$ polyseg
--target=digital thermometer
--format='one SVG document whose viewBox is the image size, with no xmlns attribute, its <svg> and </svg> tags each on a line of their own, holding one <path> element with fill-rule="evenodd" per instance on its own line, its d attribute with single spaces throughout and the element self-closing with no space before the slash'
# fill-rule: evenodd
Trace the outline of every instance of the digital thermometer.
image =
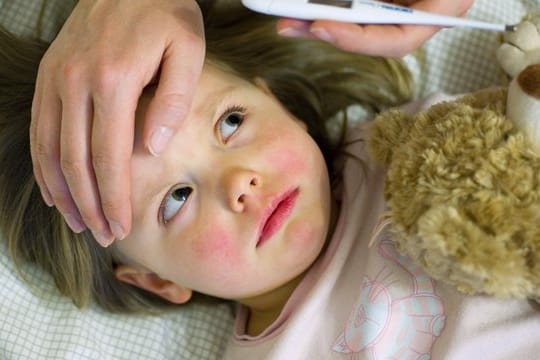
<svg viewBox="0 0 540 360">
<path fill-rule="evenodd" d="M 324 19 L 363 24 L 403 24 L 430 25 L 446 27 L 462 26 L 495 31 L 514 31 L 516 26 L 479 21 L 463 18 L 440 15 L 374 0 L 271 0 L 242 0 L 243 5 L 254 11 L 270 15 L 307 20 L 315 20 Z"/>
</svg>

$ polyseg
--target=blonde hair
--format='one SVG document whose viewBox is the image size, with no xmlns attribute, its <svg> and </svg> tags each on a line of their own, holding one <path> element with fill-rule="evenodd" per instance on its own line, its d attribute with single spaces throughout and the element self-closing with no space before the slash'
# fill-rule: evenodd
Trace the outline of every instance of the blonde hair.
<svg viewBox="0 0 540 360">
<path fill-rule="evenodd" d="M 42 200 L 32 172 L 28 135 L 31 104 L 38 65 L 48 45 L 41 42 L 18 39 L 2 31 L 0 37 L 0 169 L 0 227 L 6 239 L 10 255 L 15 262 L 28 261 L 39 265 L 52 276 L 59 290 L 78 306 L 83 307 L 92 299 L 106 309 L 113 311 L 149 311 L 167 303 L 154 295 L 118 281 L 114 275 L 115 259 L 110 249 L 101 248 L 88 231 L 78 234 L 71 233 L 58 210 L 46 206 Z M 205 27 L 208 59 L 251 81 L 258 77 L 264 79 L 274 94 L 291 113 L 306 122 L 310 133 L 320 145 L 329 165 L 339 150 L 341 144 L 330 141 L 325 124 L 329 118 L 353 104 L 360 104 L 375 112 L 407 101 L 411 95 L 411 82 L 410 75 L 401 61 L 350 54 L 318 41 L 283 38 L 275 34 L 275 21 L 271 18 L 257 15 L 235 7 L 209 9 L 205 17 Z"/>
</svg>

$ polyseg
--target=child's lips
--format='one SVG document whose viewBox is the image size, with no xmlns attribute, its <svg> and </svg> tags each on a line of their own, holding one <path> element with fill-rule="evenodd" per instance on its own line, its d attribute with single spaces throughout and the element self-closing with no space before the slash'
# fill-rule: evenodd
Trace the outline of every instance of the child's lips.
<svg viewBox="0 0 540 360">
<path fill-rule="evenodd" d="M 270 205 L 263 215 L 259 233 L 259 239 L 256 246 L 260 246 L 273 236 L 282 226 L 291 214 L 296 202 L 299 193 L 299 189 L 295 188 L 284 193 L 272 201 Z"/>
</svg>

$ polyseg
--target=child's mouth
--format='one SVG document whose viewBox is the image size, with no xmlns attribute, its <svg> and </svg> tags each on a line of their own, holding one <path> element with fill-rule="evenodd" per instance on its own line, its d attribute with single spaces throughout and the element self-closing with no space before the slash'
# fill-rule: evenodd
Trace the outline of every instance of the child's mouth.
<svg viewBox="0 0 540 360">
<path fill-rule="evenodd" d="M 298 188 L 294 189 L 295 190 L 288 191 L 276 199 L 272 204 L 263 218 L 263 226 L 256 246 L 258 247 L 264 243 L 276 233 L 291 214 L 297 199 L 299 192 Z"/>
</svg>

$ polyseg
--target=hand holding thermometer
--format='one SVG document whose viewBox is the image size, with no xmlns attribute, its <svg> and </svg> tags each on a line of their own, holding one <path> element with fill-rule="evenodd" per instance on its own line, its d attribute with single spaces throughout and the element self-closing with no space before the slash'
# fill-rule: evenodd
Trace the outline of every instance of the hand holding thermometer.
<svg viewBox="0 0 540 360">
<path fill-rule="evenodd" d="M 270 15 L 308 20 L 317 20 L 324 19 L 363 24 L 402 24 L 429 25 L 447 27 L 461 26 L 496 31 L 515 31 L 515 25 L 509 25 L 486 22 L 463 18 L 440 15 L 373 0 L 242 0 L 243 5 L 252 10 Z"/>
</svg>

